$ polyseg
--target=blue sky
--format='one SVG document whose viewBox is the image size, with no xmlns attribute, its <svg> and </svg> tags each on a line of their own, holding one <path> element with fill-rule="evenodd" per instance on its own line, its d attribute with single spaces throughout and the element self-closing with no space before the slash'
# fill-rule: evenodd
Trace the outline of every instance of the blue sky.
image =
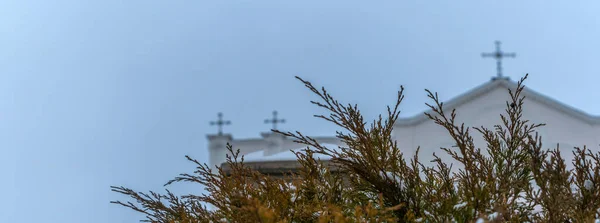
<svg viewBox="0 0 600 223">
<path fill-rule="evenodd" d="M 600 32 L 600 3 L 596 1 L 437 1 L 380 1 L 368 3 L 364 1 L 157 1 L 153 0 L 53 1 L 24 1 L 2 0 L 0 6 L 0 173 L 2 177 L 0 215 L 6 222 L 135 222 L 144 216 L 108 202 L 127 198 L 111 192 L 108 186 L 121 185 L 140 190 L 163 190 L 162 185 L 178 173 L 192 171 L 194 166 L 185 161 L 184 154 L 207 161 L 206 135 L 217 130 L 208 124 L 220 110 L 234 124 L 224 129 L 236 138 L 257 137 L 271 126 L 262 123 L 275 108 L 287 122 L 279 127 L 284 130 L 299 130 L 309 135 L 332 136 L 337 128 L 313 117 L 321 111 L 308 102 L 314 98 L 293 76 L 298 75 L 320 86 L 324 85 L 341 101 L 359 104 L 369 119 L 385 111 L 385 106 L 394 102 L 395 94 L 401 84 L 406 87 L 406 99 L 402 107 L 404 117 L 423 112 L 427 100 L 424 88 L 440 92 L 442 99 L 451 98 L 487 81 L 496 73 L 493 59 L 481 59 L 480 53 L 494 51 L 493 41 L 502 40 L 504 51 L 517 53 L 517 58 L 504 61 L 505 74 L 515 79 L 529 73 L 528 87 L 591 114 L 600 115 L 600 103 L 593 102 L 600 97 L 598 59 Z M 182 184 L 171 187 L 177 193 L 199 192 L 203 189 L 195 185 Z"/>
</svg>

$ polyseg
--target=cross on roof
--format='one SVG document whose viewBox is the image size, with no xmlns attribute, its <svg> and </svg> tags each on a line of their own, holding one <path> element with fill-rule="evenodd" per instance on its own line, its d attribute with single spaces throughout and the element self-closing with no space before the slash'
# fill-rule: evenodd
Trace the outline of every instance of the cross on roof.
<svg viewBox="0 0 600 223">
<path fill-rule="evenodd" d="M 283 119 L 277 119 L 277 113 L 278 115 L 277 111 L 273 111 L 272 113 L 273 117 L 272 119 L 266 119 L 265 122 L 266 124 L 271 123 L 273 124 L 273 128 L 271 129 L 276 130 L 277 128 L 277 123 L 285 123 L 285 120 Z"/>
<path fill-rule="evenodd" d="M 222 135 L 222 126 L 225 125 L 229 125 L 232 123 L 229 121 L 225 121 L 222 119 L 223 115 L 220 111 L 217 115 L 218 115 L 218 120 L 216 121 L 212 121 L 211 120 L 210 125 L 217 125 L 218 127 L 218 135 Z"/>
<path fill-rule="evenodd" d="M 516 57 L 516 54 L 514 53 L 506 53 L 502 52 L 500 48 L 501 42 L 499 41 L 495 41 L 496 49 L 496 51 L 492 53 L 482 53 L 482 57 L 494 57 L 492 58 L 496 59 L 497 69 L 497 78 L 502 78 L 502 61 L 501 63 L 502 58 L 507 57 L 512 57 L 512 58 Z"/>
</svg>

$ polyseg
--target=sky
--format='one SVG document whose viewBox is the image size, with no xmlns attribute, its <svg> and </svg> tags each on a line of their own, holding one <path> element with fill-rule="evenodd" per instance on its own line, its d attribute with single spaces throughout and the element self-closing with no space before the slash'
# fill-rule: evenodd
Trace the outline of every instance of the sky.
<svg viewBox="0 0 600 223">
<path fill-rule="evenodd" d="M 386 111 L 385 106 L 393 104 L 400 85 L 406 87 L 401 116 L 408 117 L 424 112 L 427 99 L 424 88 L 439 92 L 441 99 L 446 100 L 488 81 L 495 75 L 495 60 L 481 57 L 481 52 L 493 52 L 495 40 L 501 40 L 503 51 L 516 53 L 518 57 L 504 60 L 504 74 L 516 80 L 528 73 L 527 87 L 593 115 L 600 115 L 600 102 L 598 55 L 600 48 L 600 1 L 552 1 L 540 0 L 480 1 L 472 0 L 450 1 L 282 1 L 272 0 L 250 1 L 198 1 L 118 0 L 86 1 L 65 0 L 43 1 L 3 0 L 0 4 L 0 174 L 1 218 L 7 222 L 136 222 L 145 216 L 108 202 L 112 200 L 128 201 L 126 197 L 110 191 L 110 185 L 129 187 L 139 191 L 164 191 L 163 184 L 180 173 L 193 171 L 194 166 L 185 160 L 185 154 L 207 163 L 207 134 L 214 134 L 217 128 L 209 125 L 219 111 L 233 124 L 223 129 L 235 138 L 256 138 L 271 128 L 262 122 L 276 109 L 287 122 L 279 128 L 315 136 L 333 136 L 338 128 L 312 116 L 325 113 L 308 102 L 316 98 L 294 76 L 299 76 L 327 89 L 343 103 L 358 103 L 368 121 Z M 168 188 L 179 194 L 203 192 L 198 185 L 181 183 Z"/>
</svg>

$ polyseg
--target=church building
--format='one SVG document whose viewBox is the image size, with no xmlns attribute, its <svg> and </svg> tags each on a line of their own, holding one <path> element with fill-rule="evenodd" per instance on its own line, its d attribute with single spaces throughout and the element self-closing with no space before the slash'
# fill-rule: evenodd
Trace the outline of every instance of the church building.
<svg viewBox="0 0 600 223">
<path fill-rule="evenodd" d="M 543 95 L 530 89 L 526 86 L 522 94 L 525 98 L 523 109 L 523 118 L 533 123 L 546 123 L 536 130 L 541 134 L 544 148 L 554 148 L 559 144 L 564 160 L 570 164 L 573 156 L 571 152 L 575 146 L 580 147 L 586 146 L 593 151 L 600 151 L 600 116 L 593 116 Z M 245 163 L 264 173 L 271 173 L 292 170 L 300 165 L 295 161 L 296 157 L 290 150 L 304 150 L 305 146 L 294 142 L 290 139 L 275 133 L 262 133 L 260 138 L 242 139 L 236 139 L 230 134 L 222 134 L 221 126 L 229 123 L 222 120 L 221 113 L 218 121 L 213 123 L 219 126 L 219 134 L 208 135 L 209 142 L 210 166 L 220 165 L 225 161 L 226 143 L 231 143 L 234 149 L 239 149 L 241 155 L 245 155 Z M 502 75 L 501 61 L 503 57 L 514 57 L 514 54 L 504 53 L 500 50 L 500 43 L 496 41 L 496 52 L 481 56 L 495 58 L 497 62 L 497 76 L 486 82 L 444 103 L 444 111 L 457 110 L 457 123 L 464 123 L 468 127 L 481 126 L 492 128 L 497 124 L 501 124 L 500 114 L 505 114 L 506 102 L 510 100 L 508 89 L 515 91 L 517 86 L 516 82 Z M 445 161 L 451 160 L 440 147 L 450 147 L 455 144 L 445 129 L 436 124 L 422 113 L 413 117 L 399 118 L 394 126 L 393 136 L 406 158 L 411 158 L 417 147 L 421 148 L 419 156 L 421 162 L 426 163 L 432 160 L 434 152 Z M 333 135 L 332 137 L 313 137 L 319 142 L 331 148 L 335 148 L 342 143 Z M 484 149 L 486 145 L 480 134 L 472 130 L 475 146 Z M 279 120 L 274 112 L 274 118 L 268 121 L 275 125 L 284 120 Z"/>
</svg>

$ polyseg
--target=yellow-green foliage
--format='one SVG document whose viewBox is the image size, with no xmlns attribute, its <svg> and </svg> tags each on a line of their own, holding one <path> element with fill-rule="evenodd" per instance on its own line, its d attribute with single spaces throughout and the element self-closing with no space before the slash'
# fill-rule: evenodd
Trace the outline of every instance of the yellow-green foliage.
<svg viewBox="0 0 600 223">
<path fill-rule="evenodd" d="M 228 144 L 227 171 L 219 167 L 214 173 L 209 166 L 185 156 L 198 167 L 192 174 L 182 174 L 166 184 L 183 181 L 204 185 L 209 194 L 177 196 L 168 191 L 164 195 L 152 192 L 148 194 L 121 187 L 112 187 L 113 191 L 127 195 L 139 203 L 113 201 L 146 215 L 146 221 L 187 223 L 196 222 L 349 222 L 472 222 L 476 220 L 494 222 L 595 222 L 600 206 L 600 153 L 593 153 L 585 148 L 573 148 L 575 170 L 568 170 L 559 148 L 543 149 L 536 129 L 544 125 L 531 123 L 521 118 L 524 98 L 522 94 L 524 77 L 515 92 L 509 91 L 511 98 L 506 104 L 505 114 L 500 115 L 500 124 L 489 128 L 481 126 L 472 128 L 482 134 L 487 144 L 486 149 L 475 148 L 470 128 L 455 122 L 455 111 L 446 112 L 436 93 L 427 91 L 432 101 L 430 119 L 447 130 L 456 145 L 451 148 L 441 148 L 440 152 L 448 153 L 453 160 L 442 160 L 434 154 L 433 166 L 419 162 L 418 153 L 407 161 L 391 135 L 393 126 L 399 114 L 399 106 L 403 98 L 402 89 L 398 93 L 395 106 L 387 109 L 387 116 L 379 118 L 368 126 L 356 105 L 341 105 L 323 87 L 320 91 L 309 82 L 297 78 L 321 99 L 312 103 L 327 110 L 331 114 L 316 116 L 340 126 L 343 130 L 336 134 L 347 147 L 334 149 L 322 146 L 317 141 L 298 132 L 277 132 L 307 146 L 305 150 L 296 154 L 302 167 L 297 174 L 290 173 L 286 179 L 271 178 L 247 167 L 237 151 Z M 329 156 L 332 164 L 326 165 L 312 157 L 315 153 Z M 462 168 L 452 170 L 451 162 L 461 164 Z M 207 210 L 206 204 L 213 206 L 215 210 Z"/>
</svg>

